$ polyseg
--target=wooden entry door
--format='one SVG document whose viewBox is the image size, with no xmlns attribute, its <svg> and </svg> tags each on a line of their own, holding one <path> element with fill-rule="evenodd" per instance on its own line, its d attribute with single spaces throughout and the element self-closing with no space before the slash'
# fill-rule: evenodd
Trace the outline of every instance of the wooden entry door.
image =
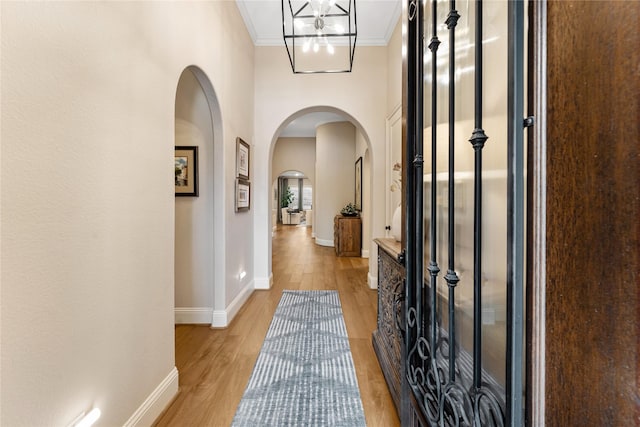
<svg viewBox="0 0 640 427">
<path fill-rule="evenodd" d="M 640 370 L 639 366 L 640 282 L 640 5 L 633 1 L 551 1 L 534 5 L 537 51 L 546 53 L 535 58 L 536 87 L 531 98 L 542 115 L 532 149 L 531 176 L 543 177 L 532 191 L 544 198 L 546 220 L 538 222 L 532 233 L 541 236 L 529 253 L 538 270 L 531 275 L 534 289 L 530 299 L 534 302 L 531 313 L 541 315 L 532 330 L 542 369 L 533 370 L 531 383 L 535 386 L 529 403 L 532 425 L 563 426 L 617 426 L 640 425 Z"/>
</svg>

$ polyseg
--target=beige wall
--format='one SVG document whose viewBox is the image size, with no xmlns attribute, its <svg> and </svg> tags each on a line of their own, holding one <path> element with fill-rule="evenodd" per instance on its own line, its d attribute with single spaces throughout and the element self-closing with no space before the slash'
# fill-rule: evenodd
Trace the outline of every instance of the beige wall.
<svg viewBox="0 0 640 427">
<path fill-rule="evenodd" d="M 174 225 L 175 205 L 172 175 L 176 88 L 183 69 L 196 64 L 211 81 L 217 103 L 212 106 L 224 121 L 215 131 L 220 152 L 214 173 L 224 207 L 214 220 L 214 227 L 225 230 L 216 240 L 216 250 L 227 255 L 216 268 L 224 283 L 215 291 L 214 306 L 225 316 L 253 279 L 253 212 L 235 215 L 233 207 L 235 137 L 253 142 L 254 62 L 253 46 L 234 2 L 1 2 L 1 142 L 2 146 L 1 241 L 1 379 L 1 426 L 69 425 L 78 415 L 94 406 L 102 408 L 101 425 L 149 425 L 177 390 L 177 374 L 174 367 Z M 236 276 L 242 268 L 249 272 L 242 284 Z"/>
<path fill-rule="evenodd" d="M 290 170 L 300 171 L 314 183 L 315 179 L 316 147 L 316 138 L 298 138 L 288 137 L 286 138 L 279 138 L 274 148 L 272 164 L 272 172 L 270 182 L 275 181 L 281 173 Z"/>
<path fill-rule="evenodd" d="M 354 177 L 355 137 L 356 131 L 354 126 L 348 122 L 336 122 L 318 126 L 316 130 L 316 176 L 314 218 L 314 230 L 316 238 L 316 243 L 325 246 L 334 246 L 334 218 L 344 206 L 354 201 Z"/>
</svg>

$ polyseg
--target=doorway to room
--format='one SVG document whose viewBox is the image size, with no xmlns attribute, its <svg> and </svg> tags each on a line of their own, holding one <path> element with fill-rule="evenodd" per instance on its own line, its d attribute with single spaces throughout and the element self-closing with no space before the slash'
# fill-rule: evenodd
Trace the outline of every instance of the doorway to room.
<svg viewBox="0 0 640 427">
<path fill-rule="evenodd" d="M 273 220 L 274 224 L 305 226 L 313 227 L 313 184 L 309 178 L 299 171 L 290 170 L 281 173 L 273 184 L 274 198 L 273 202 L 278 208 L 276 211 L 277 217 Z"/>
<path fill-rule="evenodd" d="M 176 179 L 174 258 L 174 316 L 176 324 L 212 324 L 217 286 L 223 284 L 223 255 L 217 247 L 223 246 L 223 228 L 221 188 L 222 183 L 221 148 L 216 142 L 221 140 L 221 118 L 216 95 L 208 78 L 201 69 L 191 65 L 183 71 L 177 84 L 175 102 L 175 146 L 183 149 L 176 149 L 176 172 L 180 168 L 186 168 L 188 173 L 181 174 L 194 182 L 187 182 L 195 191 L 182 193 Z M 189 152 L 189 165 L 178 164 L 183 152 Z"/>
<path fill-rule="evenodd" d="M 366 258 L 369 253 L 372 215 L 371 166 L 372 162 L 369 138 L 357 121 L 346 113 L 335 108 L 319 106 L 301 110 L 292 115 L 280 126 L 280 130 L 274 138 L 271 153 L 271 178 L 273 195 L 271 199 L 271 223 L 275 232 L 278 224 L 290 225 L 304 219 L 307 225 L 313 226 L 312 235 L 317 245 L 333 247 L 334 243 L 334 217 L 348 204 L 356 205 L 363 223 L 361 255 Z M 294 202 L 296 194 L 303 197 Z M 289 195 L 292 200 L 284 200 Z"/>
</svg>

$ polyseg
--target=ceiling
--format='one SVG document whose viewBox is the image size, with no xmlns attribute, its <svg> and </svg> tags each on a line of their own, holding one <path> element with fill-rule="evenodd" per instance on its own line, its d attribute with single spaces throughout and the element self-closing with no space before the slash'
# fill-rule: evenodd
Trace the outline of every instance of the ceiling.
<svg viewBox="0 0 640 427">
<path fill-rule="evenodd" d="M 315 112 L 306 114 L 295 119 L 280 133 L 280 137 L 315 137 L 315 130 L 317 126 L 327 123 L 344 121 L 349 120 L 340 114 L 329 112 Z"/>
<path fill-rule="evenodd" d="M 358 46 L 386 46 L 396 26 L 401 14 L 401 0 L 355 0 L 358 32 L 356 51 Z M 284 46 L 282 30 L 282 5 L 281 0 L 236 0 L 239 9 L 251 38 L 256 46 Z M 280 137 L 315 137 L 315 127 L 321 124 L 332 122 L 349 120 L 339 114 L 326 112 L 314 112 L 297 118 L 282 131 Z M 338 0 L 339 3 L 347 0 Z"/>
<path fill-rule="evenodd" d="M 354 0 L 356 12 L 358 33 L 357 38 L 357 46 L 386 46 L 395 28 L 401 13 L 401 0 Z M 282 29 L 282 5 L 281 0 L 236 0 L 240 12 L 243 18 L 248 31 L 256 46 L 284 46 Z M 340 4 L 344 4 L 347 0 L 336 0 Z"/>
</svg>

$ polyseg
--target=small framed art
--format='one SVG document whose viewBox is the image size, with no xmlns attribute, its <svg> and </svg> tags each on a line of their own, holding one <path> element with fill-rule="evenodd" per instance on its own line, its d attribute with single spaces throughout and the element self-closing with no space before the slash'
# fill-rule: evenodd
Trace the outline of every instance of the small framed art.
<svg viewBox="0 0 640 427">
<path fill-rule="evenodd" d="M 175 196 L 185 196 L 198 197 L 198 146 L 175 146 Z"/>
<path fill-rule="evenodd" d="M 236 177 L 245 180 L 249 180 L 250 164 L 250 146 L 244 141 L 238 137 L 236 140 Z"/>
<path fill-rule="evenodd" d="M 250 187 L 251 185 L 249 181 L 241 179 L 236 179 L 236 186 L 235 209 L 236 212 L 247 211 L 250 209 Z"/>
</svg>

